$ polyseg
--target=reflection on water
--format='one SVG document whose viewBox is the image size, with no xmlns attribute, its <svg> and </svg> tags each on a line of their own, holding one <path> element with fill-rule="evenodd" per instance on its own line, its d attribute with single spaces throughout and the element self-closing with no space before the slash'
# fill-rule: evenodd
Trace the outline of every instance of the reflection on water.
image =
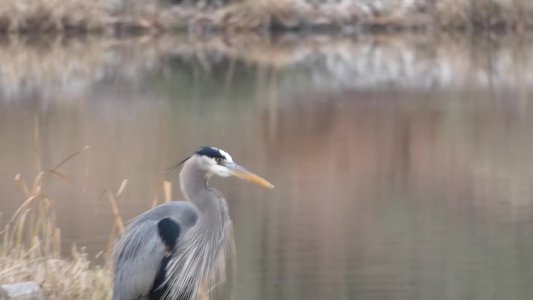
<svg viewBox="0 0 533 300">
<path fill-rule="evenodd" d="M 0 45 L 0 172 L 1 210 L 8 215 L 20 204 L 21 196 L 12 179 L 16 173 L 35 175 L 34 122 L 39 122 L 42 164 L 50 167 L 84 145 L 91 145 L 90 153 L 66 164 L 63 170 L 73 181 L 50 180 L 45 191 L 55 200 L 65 244 L 85 245 L 92 255 L 106 248 L 112 216 L 107 198 L 101 197 L 103 190 L 116 190 L 123 179 L 130 179 L 121 206 L 123 216 L 130 218 L 151 206 L 165 169 L 200 145 L 211 144 L 225 148 L 242 164 L 271 180 L 277 188 L 269 191 L 232 179 L 212 181 L 227 196 L 235 226 L 237 250 L 236 271 L 218 298 L 249 299 L 528 299 L 533 292 L 533 185 L 533 108 L 529 103 L 532 90 L 533 43 L 528 36 L 486 38 L 407 36 L 354 37 L 286 36 L 268 39 L 256 37 L 215 37 L 200 41 L 183 37 L 135 38 L 122 40 L 50 38 L 46 41 L 5 40 Z"/>
</svg>

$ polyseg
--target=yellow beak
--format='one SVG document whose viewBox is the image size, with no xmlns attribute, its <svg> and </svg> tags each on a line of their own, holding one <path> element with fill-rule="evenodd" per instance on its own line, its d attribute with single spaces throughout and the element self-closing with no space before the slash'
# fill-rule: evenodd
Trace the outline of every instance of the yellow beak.
<svg viewBox="0 0 533 300">
<path fill-rule="evenodd" d="M 265 179 L 247 170 L 241 166 L 235 163 L 231 162 L 227 162 L 223 164 L 230 170 L 231 174 L 237 177 L 242 179 L 256 184 L 263 187 L 271 189 L 275 187 L 269 182 Z"/>
</svg>

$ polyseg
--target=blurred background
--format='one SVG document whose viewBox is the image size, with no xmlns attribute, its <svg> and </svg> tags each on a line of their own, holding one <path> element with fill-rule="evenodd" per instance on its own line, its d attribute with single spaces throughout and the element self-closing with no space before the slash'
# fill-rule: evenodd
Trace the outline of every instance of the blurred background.
<svg viewBox="0 0 533 300">
<path fill-rule="evenodd" d="M 40 168 L 52 168 L 69 155 L 87 145 L 91 148 L 60 167 L 66 178 L 50 177 L 42 191 L 53 200 L 61 233 L 62 254 L 68 258 L 72 244 L 85 248 L 92 265 L 104 264 L 101 252 L 108 250 L 114 218 L 106 191 L 116 192 L 125 178 L 129 181 L 117 203 L 126 221 L 162 201 L 161 181 L 173 182 L 173 198 L 182 199 L 177 176 L 166 177 L 165 170 L 202 145 L 215 145 L 230 152 L 236 161 L 270 180 L 277 187 L 270 191 L 233 179 L 215 179 L 210 183 L 226 195 L 234 224 L 236 251 L 234 269 L 228 282 L 216 291 L 214 299 L 529 299 L 533 293 L 533 110 L 533 38 L 526 34 L 438 34 L 431 32 L 380 33 L 369 34 L 293 33 L 270 35 L 212 35 L 199 39 L 184 35 L 114 37 L 96 36 L 48 36 L 44 38 L 13 36 L 0 37 L 0 209 L 4 223 L 26 199 L 14 179 L 18 172 L 31 181 Z"/>
</svg>

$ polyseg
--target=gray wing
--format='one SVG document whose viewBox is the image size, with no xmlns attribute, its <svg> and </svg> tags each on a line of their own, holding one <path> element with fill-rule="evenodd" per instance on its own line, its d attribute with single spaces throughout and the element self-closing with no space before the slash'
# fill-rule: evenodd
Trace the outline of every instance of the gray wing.
<svg viewBox="0 0 533 300">
<path fill-rule="evenodd" d="M 169 218 L 178 224 L 182 235 L 194 226 L 198 218 L 198 212 L 195 206 L 189 202 L 181 201 L 173 201 L 156 207 L 142 214 L 133 220 L 127 227 L 124 234 L 121 238 L 115 245 L 113 252 L 115 280 L 114 281 L 113 300 L 128 300 L 140 298 L 148 294 L 152 286 L 162 260 L 164 256 L 165 246 L 158 233 L 158 222 L 165 218 Z M 180 238 L 177 239 L 179 244 Z"/>
</svg>

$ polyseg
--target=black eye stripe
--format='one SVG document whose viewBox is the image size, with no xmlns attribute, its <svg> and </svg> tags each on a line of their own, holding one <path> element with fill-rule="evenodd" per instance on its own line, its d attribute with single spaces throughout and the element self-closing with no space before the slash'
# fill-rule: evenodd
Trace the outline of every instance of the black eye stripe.
<svg viewBox="0 0 533 300">
<path fill-rule="evenodd" d="M 214 158 L 217 162 L 219 161 L 218 159 L 222 160 L 227 158 L 216 148 L 212 147 L 200 147 L 195 153 L 199 155 L 206 156 L 212 158 Z"/>
</svg>

